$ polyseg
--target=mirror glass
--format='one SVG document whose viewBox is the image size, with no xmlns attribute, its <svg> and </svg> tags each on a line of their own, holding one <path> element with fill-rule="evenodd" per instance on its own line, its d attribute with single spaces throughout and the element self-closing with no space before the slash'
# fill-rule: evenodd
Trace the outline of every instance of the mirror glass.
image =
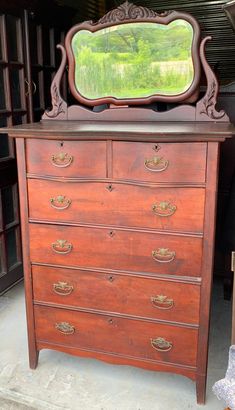
<svg viewBox="0 0 235 410">
<path fill-rule="evenodd" d="M 122 24 L 102 29 L 93 33 L 87 30 L 78 31 L 72 38 L 72 48 L 75 60 L 75 85 L 78 92 L 87 99 L 97 99 L 107 97 L 113 97 L 119 99 L 144 98 L 156 94 L 167 96 L 178 95 L 188 90 L 194 80 L 194 70 L 192 56 L 193 28 L 188 21 L 178 19 L 167 25 L 145 22 Z"/>
</svg>

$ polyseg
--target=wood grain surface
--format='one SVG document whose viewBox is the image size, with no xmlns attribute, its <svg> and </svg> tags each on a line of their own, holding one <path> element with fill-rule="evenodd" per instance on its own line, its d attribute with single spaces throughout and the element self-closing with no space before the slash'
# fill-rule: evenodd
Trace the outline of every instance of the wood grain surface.
<svg viewBox="0 0 235 410">
<path fill-rule="evenodd" d="M 42 220 L 84 223 L 91 224 L 109 224 L 115 226 L 125 226 L 178 231 L 202 233 L 204 221 L 205 191 L 203 188 L 189 188 L 169 187 L 159 188 L 152 186 L 140 186 L 128 184 L 89 182 L 78 183 L 78 182 L 69 183 L 38 179 L 28 179 L 29 203 L 29 212 L 30 218 Z M 160 206 L 161 204 L 166 206 L 166 210 L 162 210 Z M 62 195 L 62 204 L 57 202 Z M 160 209 L 154 209 L 156 205 Z"/>
<path fill-rule="evenodd" d="M 74 312 L 63 309 L 35 306 L 36 336 L 38 341 L 46 341 L 61 344 L 68 346 L 81 347 L 93 350 L 114 353 L 139 358 L 147 358 L 162 362 L 176 363 L 184 365 L 195 366 L 196 362 L 197 330 L 170 325 L 151 323 L 139 320 L 118 318 L 111 315 L 92 314 L 83 312 Z M 158 351 L 153 348 L 151 344 L 151 339 L 155 339 L 160 337 L 172 343 L 172 348 L 169 352 Z M 56 329 L 56 325 L 64 322 L 69 324 L 75 328 L 74 334 L 68 335 L 62 333 Z"/>
<path fill-rule="evenodd" d="M 98 177 L 102 178 L 106 177 L 106 142 L 101 142 L 73 141 L 59 141 L 27 140 L 26 145 L 26 150 L 27 172 L 43 174 L 46 175 L 54 175 L 66 177 Z M 57 163 L 56 158 L 62 154 L 67 154 L 67 158 L 64 162 L 64 166 L 60 167 L 56 166 Z"/>
<path fill-rule="evenodd" d="M 200 288 L 200 284 L 191 284 L 174 281 L 173 282 L 145 277 L 140 277 L 133 275 L 125 275 L 109 273 L 103 273 L 62 268 L 39 266 L 33 266 L 32 270 L 34 302 L 41 303 L 54 304 L 76 308 L 114 312 L 118 314 L 137 316 L 152 319 L 173 322 L 179 322 L 197 325 L 199 320 L 199 310 Z M 165 296 L 165 304 L 160 302 L 159 296 Z M 63 290 L 60 283 L 66 283 L 67 289 Z"/>
<path fill-rule="evenodd" d="M 202 239 L 198 237 L 137 232 L 137 231 L 101 228 L 79 227 L 60 226 L 41 224 L 30 224 L 30 252 L 32 262 L 55 264 L 67 266 L 90 267 L 104 268 L 118 270 L 126 270 L 140 272 L 149 272 L 161 274 L 173 274 L 191 276 L 200 276 L 202 248 Z M 166 248 L 175 253 L 175 259 L 168 263 L 160 263 L 153 259 L 152 252 L 160 248 Z M 72 244 L 72 249 L 70 253 L 66 254 L 59 254 L 52 250 L 52 245 L 58 240 L 66 240 L 68 244 Z"/>
<path fill-rule="evenodd" d="M 130 179 L 155 182 L 178 182 L 182 183 L 187 182 L 196 183 L 205 182 L 206 157 L 207 147 L 207 143 L 197 143 L 193 144 L 193 149 L 191 143 L 184 143 L 166 144 L 162 143 L 156 144 L 135 142 L 135 143 L 113 141 L 113 177 L 117 179 Z M 163 163 L 167 160 L 168 164 L 166 169 L 160 172 L 149 169 L 145 166 L 145 161 L 157 158 L 161 159 Z"/>
</svg>

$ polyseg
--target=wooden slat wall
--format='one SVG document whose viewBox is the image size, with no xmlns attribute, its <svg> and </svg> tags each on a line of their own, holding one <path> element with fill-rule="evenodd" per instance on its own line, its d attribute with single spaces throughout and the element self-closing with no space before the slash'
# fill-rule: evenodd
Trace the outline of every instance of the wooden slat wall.
<svg viewBox="0 0 235 410">
<path fill-rule="evenodd" d="M 209 62 L 216 70 L 221 83 L 227 83 L 235 80 L 235 34 L 228 20 L 222 7 L 224 4 L 228 3 L 228 0 L 163 0 L 135 0 L 134 4 L 145 6 L 156 11 L 172 10 L 176 10 L 188 12 L 195 16 L 198 21 L 199 21 L 203 36 L 209 35 L 213 35 L 213 41 L 207 45 L 207 57 Z M 106 0 L 106 11 L 124 2 L 121 0 Z"/>
<path fill-rule="evenodd" d="M 70 26 L 71 28 L 73 24 L 84 21 L 89 20 L 96 20 L 100 18 L 105 12 L 105 0 L 54 0 L 56 4 L 65 7 L 65 6 L 69 8 L 74 9 L 74 15 Z"/>
</svg>

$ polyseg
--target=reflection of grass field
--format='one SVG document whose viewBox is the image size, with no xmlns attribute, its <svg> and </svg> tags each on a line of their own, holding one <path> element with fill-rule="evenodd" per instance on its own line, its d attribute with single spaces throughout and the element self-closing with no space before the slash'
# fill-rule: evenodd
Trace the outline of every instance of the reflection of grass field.
<svg viewBox="0 0 235 410">
<path fill-rule="evenodd" d="M 192 82 L 194 76 L 191 49 L 193 34 L 191 25 L 180 20 L 165 26 L 151 23 L 147 25 L 140 23 L 121 25 L 111 29 L 104 29 L 92 34 L 85 30 L 77 33 L 71 41 L 75 59 L 75 83 L 78 90 L 85 97 L 91 99 L 112 96 L 120 99 L 143 98 L 156 94 L 167 95 L 181 94 L 187 90 Z"/>
<path fill-rule="evenodd" d="M 75 84 L 80 93 L 90 99 L 112 96 L 118 98 L 142 98 L 156 94 L 169 95 L 180 94 L 187 90 L 192 82 L 194 76 L 191 51 L 193 38 L 193 30 L 191 25 L 186 21 L 179 19 L 166 25 L 151 23 L 130 23 L 103 29 L 93 33 L 86 30 L 82 30 L 75 34 L 72 41 L 72 46 L 75 59 Z"/>
<path fill-rule="evenodd" d="M 193 68 L 191 59 L 179 61 L 161 62 L 152 62 L 142 58 L 138 54 L 138 61 L 135 61 L 132 55 L 132 63 L 125 64 L 124 62 L 115 61 L 116 54 L 106 53 L 93 53 L 90 49 L 86 48 L 81 50 L 76 59 L 75 82 L 77 88 L 82 95 L 90 99 L 112 96 L 118 98 L 142 98 L 157 94 L 166 95 L 171 95 L 180 94 L 186 91 L 192 82 L 193 76 Z"/>
<path fill-rule="evenodd" d="M 121 99 L 132 98 L 144 98 L 156 94 L 173 95 L 178 94 L 182 92 L 182 88 L 177 87 L 177 86 L 178 85 L 170 87 L 166 88 L 167 87 L 162 87 L 162 89 L 158 88 L 156 93 L 156 88 L 144 88 L 132 89 L 128 88 L 120 90 L 116 90 L 112 89 L 112 95 L 110 96 L 114 97 Z M 99 98 L 96 93 L 93 96 L 90 92 L 89 97 L 91 99 Z M 107 97 L 111 95 L 109 94 L 111 93 L 103 92 L 102 97 Z M 78 90 L 81 92 L 83 90 Z"/>
</svg>

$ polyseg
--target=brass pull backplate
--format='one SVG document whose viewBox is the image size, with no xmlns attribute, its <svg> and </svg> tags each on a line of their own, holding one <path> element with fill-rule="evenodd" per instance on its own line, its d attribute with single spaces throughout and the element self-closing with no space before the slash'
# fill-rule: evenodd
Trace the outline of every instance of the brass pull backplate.
<svg viewBox="0 0 235 410">
<path fill-rule="evenodd" d="M 160 201 L 162 202 L 155 203 L 152 207 L 152 211 L 158 216 L 163 217 L 167 217 L 171 216 L 176 212 L 177 208 L 177 206 L 173 204 L 172 204 L 168 201 Z"/>
<path fill-rule="evenodd" d="M 154 297 L 151 297 L 151 301 L 154 307 L 161 310 L 167 310 L 172 309 L 174 305 L 174 301 L 166 296 L 162 295 L 158 295 Z"/>
<path fill-rule="evenodd" d="M 164 159 L 164 158 L 156 156 L 154 156 L 154 157 L 150 159 L 146 159 L 144 164 L 145 164 L 146 169 L 153 172 L 161 172 L 165 171 L 168 167 L 169 163 L 169 161 Z"/>
<path fill-rule="evenodd" d="M 53 165 L 60 168 L 64 168 L 70 166 L 73 161 L 73 156 L 72 156 L 67 153 L 65 153 L 61 152 L 61 153 L 54 155 L 53 156 L 52 154 L 51 161 Z"/>
<path fill-rule="evenodd" d="M 75 327 L 70 324 L 66 322 L 59 322 L 61 323 L 56 323 L 55 326 L 56 330 L 57 330 L 61 333 L 65 335 L 71 335 L 75 333 Z"/>
<path fill-rule="evenodd" d="M 65 296 L 69 295 L 73 292 L 74 288 L 73 286 L 65 282 L 62 282 L 60 281 L 54 284 L 53 285 L 53 289 L 54 293 L 59 294 L 57 295 Z"/>
<path fill-rule="evenodd" d="M 157 337 L 159 338 L 153 339 L 151 337 L 150 342 L 151 340 L 151 346 L 156 350 L 160 352 L 167 352 L 171 350 L 173 346 L 173 343 L 168 341 L 165 339 L 161 337 Z"/>
<path fill-rule="evenodd" d="M 154 260 L 160 263 L 168 263 L 172 262 L 175 258 L 176 254 L 175 251 L 171 251 L 167 248 L 159 248 L 156 250 L 152 251 L 152 256 Z"/>
<path fill-rule="evenodd" d="M 64 196 L 62 195 L 60 195 L 56 197 L 50 199 L 50 203 L 53 208 L 59 210 L 66 210 L 70 205 L 72 201 Z"/>
<path fill-rule="evenodd" d="M 73 245 L 72 244 L 67 242 L 67 240 L 63 240 L 59 239 L 57 241 L 51 244 L 52 249 L 55 253 L 60 254 L 67 254 L 71 252 L 72 251 Z"/>
</svg>

